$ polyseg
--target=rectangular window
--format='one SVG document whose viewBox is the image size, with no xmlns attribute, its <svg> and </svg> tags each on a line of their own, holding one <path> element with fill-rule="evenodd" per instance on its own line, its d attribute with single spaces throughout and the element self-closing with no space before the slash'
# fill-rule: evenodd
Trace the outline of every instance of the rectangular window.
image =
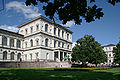
<svg viewBox="0 0 120 80">
<path fill-rule="evenodd" d="M 67 40 L 69 40 L 69 34 L 67 34 Z"/>
<path fill-rule="evenodd" d="M 27 48 L 27 42 L 25 42 L 25 48 Z"/>
<path fill-rule="evenodd" d="M 12 38 L 10 38 L 10 47 L 14 47 L 14 39 Z"/>
<path fill-rule="evenodd" d="M 25 60 L 27 60 L 27 54 L 25 54 Z"/>
<path fill-rule="evenodd" d="M 54 48 L 56 48 L 56 41 L 54 39 Z"/>
<path fill-rule="evenodd" d="M 56 28 L 54 28 L 54 35 L 56 35 Z"/>
<path fill-rule="evenodd" d="M 60 38 L 60 29 L 58 29 L 58 35 Z"/>
<path fill-rule="evenodd" d="M 69 45 L 68 44 L 67 49 L 69 49 Z"/>
<path fill-rule="evenodd" d="M 31 27 L 31 34 L 33 31 L 33 27 Z"/>
<path fill-rule="evenodd" d="M 36 31 L 40 30 L 39 29 L 39 24 L 37 24 L 36 27 Z"/>
<path fill-rule="evenodd" d="M 28 29 L 25 29 L 25 33 L 27 34 L 28 33 Z"/>
<path fill-rule="evenodd" d="M 62 38 L 64 38 L 64 31 L 62 31 Z"/>
<path fill-rule="evenodd" d="M 45 32 L 48 32 L 48 24 L 45 24 Z"/>
<path fill-rule="evenodd" d="M 17 45 L 16 43 L 17 48 L 21 48 L 21 41 L 19 40 L 17 40 Z"/>
<path fill-rule="evenodd" d="M 58 41 L 58 47 L 60 47 L 60 41 Z"/>
<path fill-rule="evenodd" d="M 32 62 L 32 54 L 30 54 L 30 58 Z"/>
<path fill-rule="evenodd" d="M 62 48 L 64 48 L 64 43 L 62 43 Z"/>
</svg>

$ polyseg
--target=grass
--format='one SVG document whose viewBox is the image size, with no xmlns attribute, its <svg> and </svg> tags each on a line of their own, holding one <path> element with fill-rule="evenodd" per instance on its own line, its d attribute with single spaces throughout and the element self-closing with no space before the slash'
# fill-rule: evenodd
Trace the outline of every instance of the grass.
<svg viewBox="0 0 120 80">
<path fill-rule="evenodd" d="M 104 70 L 94 70 L 89 72 L 77 71 L 54 71 L 54 69 L 52 68 L 45 68 L 29 69 L 30 68 L 26 69 L 22 69 L 16 68 L 18 69 L 10 68 L 0 68 L 0 80 L 120 80 L 120 68 L 115 68 Z"/>
</svg>

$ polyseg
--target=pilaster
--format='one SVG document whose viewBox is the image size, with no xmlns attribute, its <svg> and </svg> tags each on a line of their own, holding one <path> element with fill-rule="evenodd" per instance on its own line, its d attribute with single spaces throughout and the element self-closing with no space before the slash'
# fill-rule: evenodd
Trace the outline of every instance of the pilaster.
<svg viewBox="0 0 120 80">
<path fill-rule="evenodd" d="M 2 36 L 0 34 L 0 46 L 2 46 Z"/>
</svg>

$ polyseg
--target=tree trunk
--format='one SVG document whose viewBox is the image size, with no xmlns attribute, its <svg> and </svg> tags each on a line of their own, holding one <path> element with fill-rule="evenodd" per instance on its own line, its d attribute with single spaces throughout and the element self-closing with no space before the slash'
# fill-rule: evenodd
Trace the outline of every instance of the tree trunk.
<svg viewBox="0 0 120 80">
<path fill-rule="evenodd" d="M 97 64 L 95 64 L 96 66 L 97 68 Z"/>
<path fill-rule="evenodd" d="M 82 67 L 86 67 L 86 62 L 82 62 Z"/>
</svg>

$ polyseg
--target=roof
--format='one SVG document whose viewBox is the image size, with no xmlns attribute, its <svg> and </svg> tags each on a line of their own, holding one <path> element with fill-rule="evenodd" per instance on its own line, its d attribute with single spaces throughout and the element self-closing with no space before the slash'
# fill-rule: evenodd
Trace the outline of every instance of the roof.
<svg viewBox="0 0 120 80">
<path fill-rule="evenodd" d="M 23 35 L 13 32 L 7 30 L 1 29 L 0 28 L 0 33 L 7 34 L 5 35 L 10 35 L 22 38 L 25 37 Z"/>
<path fill-rule="evenodd" d="M 40 16 L 29 21 L 17 27 L 20 28 L 26 25 L 39 19 L 41 19 L 46 21 L 50 23 L 60 27 L 71 33 L 73 33 L 73 32 L 63 26 L 59 24 L 55 23 L 52 21 L 40 15 Z"/>
<path fill-rule="evenodd" d="M 115 46 L 114 44 L 110 44 L 102 46 L 103 47 Z"/>
</svg>

